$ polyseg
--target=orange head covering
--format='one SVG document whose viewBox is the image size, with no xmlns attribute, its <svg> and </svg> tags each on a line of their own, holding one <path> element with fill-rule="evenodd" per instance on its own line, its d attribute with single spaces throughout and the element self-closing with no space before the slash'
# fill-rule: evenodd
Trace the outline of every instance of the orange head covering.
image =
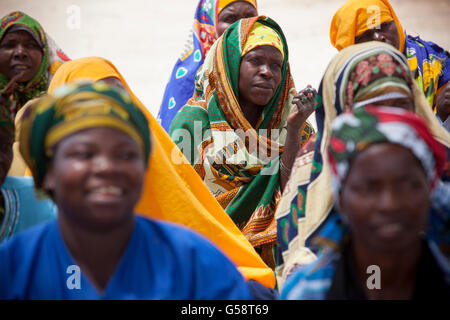
<svg viewBox="0 0 450 320">
<path fill-rule="evenodd" d="M 220 13 L 225 7 L 234 2 L 238 2 L 238 1 L 250 3 L 253 7 L 257 8 L 256 0 L 219 0 L 217 3 L 217 15 L 221 14 Z"/>
<path fill-rule="evenodd" d="M 145 216 L 181 224 L 198 232 L 210 240 L 232 260 L 246 279 L 253 279 L 270 288 L 275 287 L 275 277 L 271 269 L 267 267 L 248 241 L 213 196 L 192 167 L 164 130 L 132 92 L 123 77 L 111 62 L 99 57 L 90 57 L 67 62 L 58 69 L 49 87 L 49 93 L 60 85 L 80 79 L 89 79 L 95 81 L 112 77 L 119 79 L 130 94 L 134 103 L 142 110 L 148 119 L 152 137 L 152 151 L 147 170 L 141 199 L 136 208 L 136 212 Z"/>
<path fill-rule="evenodd" d="M 399 42 L 399 51 L 403 52 L 405 43 L 405 34 L 401 25 L 393 9 L 387 0 L 349 0 L 336 12 L 332 20 L 330 30 L 330 39 L 333 46 L 340 50 L 355 43 L 355 37 L 360 35 L 369 29 L 373 28 L 385 22 L 394 21 L 398 30 Z"/>
</svg>

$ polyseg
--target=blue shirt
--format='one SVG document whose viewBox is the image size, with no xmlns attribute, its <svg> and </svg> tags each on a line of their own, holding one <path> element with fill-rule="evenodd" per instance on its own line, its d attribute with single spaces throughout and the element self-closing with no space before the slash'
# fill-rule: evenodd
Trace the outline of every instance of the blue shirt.
<svg viewBox="0 0 450 320">
<path fill-rule="evenodd" d="M 215 247 L 203 237 L 183 227 L 137 216 L 133 233 L 115 271 L 104 290 L 103 294 L 99 293 L 79 268 L 68 250 L 60 233 L 57 221 L 48 222 L 32 228 L 14 237 L 0 245 L 0 299 L 172 299 L 251 299 L 250 292 L 247 284 L 235 266 Z"/>
</svg>

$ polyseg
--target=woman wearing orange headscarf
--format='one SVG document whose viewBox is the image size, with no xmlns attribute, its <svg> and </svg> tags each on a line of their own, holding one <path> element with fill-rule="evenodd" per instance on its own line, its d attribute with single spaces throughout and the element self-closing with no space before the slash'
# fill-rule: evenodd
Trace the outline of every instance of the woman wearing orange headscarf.
<svg viewBox="0 0 450 320">
<path fill-rule="evenodd" d="M 182 224 L 198 232 L 208 238 L 232 260 L 247 280 L 254 280 L 271 289 L 275 286 L 275 278 L 271 269 L 267 267 L 250 244 L 221 207 L 170 138 L 145 107 L 133 94 L 123 77 L 111 62 L 99 57 L 92 57 L 75 60 L 63 65 L 55 75 L 49 87 L 49 93 L 62 84 L 72 82 L 79 79 L 102 80 L 125 87 L 132 97 L 134 103 L 139 106 L 146 116 L 148 120 L 153 139 L 153 151 L 152 161 L 148 164 L 142 196 L 136 208 L 141 215 Z"/>
<path fill-rule="evenodd" d="M 349 0 L 336 12 L 332 20 L 330 30 L 330 39 L 333 46 L 340 50 L 353 44 L 371 41 L 380 41 L 393 45 L 407 57 L 409 66 L 419 87 L 424 93 L 430 105 L 442 122 L 450 122 L 450 86 L 448 82 L 450 78 L 450 54 L 436 44 L 406 34 L 388 0 Z"/>
</svg>

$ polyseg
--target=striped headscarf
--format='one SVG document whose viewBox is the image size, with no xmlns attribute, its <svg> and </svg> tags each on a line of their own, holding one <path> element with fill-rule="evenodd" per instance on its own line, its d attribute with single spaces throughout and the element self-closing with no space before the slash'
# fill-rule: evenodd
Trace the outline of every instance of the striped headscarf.
<svg viewBox="0 0 450 320">
<path fill-rule="evenodd" d="M 22 12 L 16 11 L 4 16 L 0 21 L 0 42 L 6 33 L 12 30 L 19 31 L 17 30 L 27 31 L 36 41 L 42 47 L 42 59 L 40 67 L 37 73 L 31 80 L 26 83 L 17 83 L 17 87 L 14 91 L 13 95 L 12 115 L 14 117 L 16 112 L 28 101 L 45 93 L 52 76 L 63 63 L 69 59 L 63 52 L 45 32 L 39 22 Z M 0 73 L 0 90 L 4 88 L 10 81 L 6 76 Z"/>
<path fill-rule="evenodd" d="M 400 145 L 412 152 L 422 165 L 428 179 L 434 186 L 441 175 L 445 160 L 445 151 L 443 145 L 433 138 L 424 121 L 418 115 L 403 109 L 397 108 L 368 106 L 364 108 L 359 108 L 353 111 L 342 114 L 333 121 L 330 142 L 328 148 L 328 156 L 333 178 L 333 185 L 335 196 L 339 197 L 342 184 L 348 173 L 350 162 L 358 153 L 375 143 L 386 142 Z"/>
<path fill-rule="evenodd" d="M 58 143 L 66 137 L 85 129 L 106 126 L 122 131 L 136 141 L 143 150 L 145 165 L 148 161 L 151 147 L 148 123 L 145 116 L 132 101 L 130 96 L 124 91 L 108 85 L 102 82 L 94 82 L 85 81 L 72 83 L 59 88 L 50 95 L 44 97 L 26 109 L 21 119 L 22 123 L 20 135 L 20 151 L 25 161 L 32 172 L 36 187 L 41 189 L 48 167 Z"/>
<path fill-rule="evenodd" d="M 171 136 L 186 156 L 212 193 L 255 248 L 261 249 L 263 259 L 271 266 L 274 265 L 271 249 L 276 240 L 276 229 L 274 214 L 280 195 L 279 174 L 279 156 L 274 155 L 282 153 L 286 135 L 287 117 L 293 107 L 292 100 L 296 93 L 294 85 L 289 69 L 287 44 L 280 27 L 271 18 L 261 17 L 243 19 L 229 27 L 214 45 L 207 57 L 203 66 L 199 72 L 194 96 L 175 117 L 170 129 Z M 275 31 L 281 40 L 285 52 L 280 85 L 264 110 L 255 128 L 250 125 L 243 113 L 238 101 L 239 91 L 238 85 L 241 56 L 246 40 L 257 22 Z M 307 141 L 313 128 L 307 123 L 301 132 L 303 143 Z M 267 137 L 272 129 L 280 132 L 278 137 Z M 189 146 L 184 146 L 189 140 Z"/>
</svg>

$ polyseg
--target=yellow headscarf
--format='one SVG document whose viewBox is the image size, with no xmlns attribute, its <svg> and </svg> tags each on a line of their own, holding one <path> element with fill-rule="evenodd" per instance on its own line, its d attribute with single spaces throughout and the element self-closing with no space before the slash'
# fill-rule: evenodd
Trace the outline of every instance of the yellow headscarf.
<svg viewBox="0 0 450 320">
<path fill-rule="evenodd" d="M 281 53 L 284 60 L 284 52 L 283 45 L 279 36 L 276 31 L 271 28 L 264 25 L 258 22 L 256 22 L 253 26 L 245 43 L 242 51 L 241 56 L 243 56 L 250 51 L 258 47 L 266 45 L 272 46 L 277 48 Z"/>
<path fill-rule="evenodd" d="M 256 8 L 257 8 L 256 0 L 219 0 L 217 3 L 217 17 L 223 9 L 230 4 L 234 2 L 239 2 L 237 1 L 245 2 L 249 3 Z"/>
<path fill-rule="evenodd" d="M 135 97 L 122 76 L 112 63 L 102 58 L 96 57 L 75 60 L 65 63 L 58 71 L 49 86 L 49 93 L 62 84 L 83 78 L 95 81 L 110 77 L 114 77 L 120 80 L 132 97 L 134 103 L 139 106 L 147 117 L 152 135 L 152 153 L 147 170 L 141 199 L 136 208 L 136 212 L 145 216 L 181 224 L 195 230 L 209 239 L 217 246 L 234 262 L 245 278 L 255 280 L 272 289 L 275 285 L 275 278 L 271 269 L 267 267 L 251 245 L 222 208 L 197 174 L 164 130 L 140 101 Z M 173 159 L 182 159 L 185 163 L 175 164 Z"/>
<path fill-rule="evenodd" d="M 330 39 L 333 46 L 340 50 L 355 43 L 355 37 L 360 35 L 372 27 L 390 21 L 394 21 L 398 30 L 399 42 L 399 51 L 403 52 L 405 44 L 405 34 L 401 25 L 397 17 L 388 0 L 349 0 L 336 12 L 332 20 L 330 30 Z M 374 21 L 377 21 L 376 25 L 373 25 Z"/>
</svg>

